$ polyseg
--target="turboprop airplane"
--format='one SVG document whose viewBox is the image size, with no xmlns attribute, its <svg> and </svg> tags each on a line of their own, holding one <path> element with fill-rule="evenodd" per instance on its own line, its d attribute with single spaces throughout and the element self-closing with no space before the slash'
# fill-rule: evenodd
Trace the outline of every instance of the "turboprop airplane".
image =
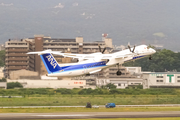
<svg viewBox="0 0 180 120">
<path fill-rule="evenodd" d="M 101 49 L 99 45 L 100 51 L 100 52 L 89 54 L 77 54 L 65 53 L 61 53 L 61 51 L 57 51 L 47 50 L 36 52 L 30 52 L 26 54 L 39 54 L 45 66 L 48 73 L 47 76 L 54 77 L 71 77 L 85 75 L 89 75 L 100 71 L 103 69 L 113 66 L 118 65 L 118 70 L 116 74 L 119 75 L 121 75 L 122 74 L 119 68 L 119 65 L 123 64 L 125 62 L 132 60 L 134 60 L 148 56 L 149 56 L 150 61 L 152 59 L 151 56 L 153 54 L 156 52 L 155 50 L 145 45 L 135 46 L 132 49 L 128 44 L 128 48 L 130 49 L 127 49 L 117 52 L 109 54 L 103 54 L 106 49 L 106 47 L 101 53 Z M 59 55 L 66 57 L 69 57 L 78 59 L 79 61 L 76 63 L 58 64 L 58 63 L 55 59 L 52 54 Z"/>
</svg>

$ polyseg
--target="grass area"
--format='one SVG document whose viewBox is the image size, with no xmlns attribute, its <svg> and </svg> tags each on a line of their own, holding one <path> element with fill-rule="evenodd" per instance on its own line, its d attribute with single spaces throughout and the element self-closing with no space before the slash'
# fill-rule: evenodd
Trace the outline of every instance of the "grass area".
<svg viewBox="0 0 180 120">
<path fill-rule="evenodd" d="M 104 105 L 109 102 L 113 102 L 118 105 L 136 105 L 155 104 L 180 104 L 180 96 L 178 95 L 51 95 L 53 96 L 45 95 L 34 95 L 32 96 L 26 96 L 22 98 L 0 98 L 0 106 L 74 106 L 83 105 L 85 106 L 87 102 L 91 102 L 92 105 Z"/>
<path fill-rule="evenodd" d="M 170 117 L 166 118 L 115 118 L 101 119 L 89 119 L 92 120 L 145 120 L 143 119 L 150 120 L 180 120 L 180 117 Z M 73 120 L 71 119 L 45 119 L 48 120 Z M 88 120 L 86 119 L 79 119 L 82 120 Z M 78 119 L 72 119 L 75 120 L 80 120 Z M 37 120 L 41 120 L 43 119 L 39 119 Z"/>
<path fill-rule="evenodd" d="M 180 107 L 126 107 L 124 108 L 91 108 L 93 109 L 87 108 L 8 108 L 0 109 L 0 113 L 45 113 L 62 112 L 141 112 L 158 111 L 180 111 Z"/>
</svg>

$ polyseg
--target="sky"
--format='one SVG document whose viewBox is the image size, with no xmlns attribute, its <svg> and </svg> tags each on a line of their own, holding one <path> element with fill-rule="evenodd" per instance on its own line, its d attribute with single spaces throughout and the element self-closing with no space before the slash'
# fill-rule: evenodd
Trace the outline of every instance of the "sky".
<svg viewBox="0 0 180 120">
<path fill-rule="evenodd" d="M 50 36 L 53 38 L 74 38 L 79 36 L 83 36 L 84 41 L 97 41 L 102 40 L 102 34 L 107 33 L 109 37 L 113 39 L 113 44 L 118 46 L 123 45 L 127 45 L 129 41 L 131 45 L 148 44 L 152 44 L 161 45 L 165 48 L 175 51 L 180 51 L 179 45 L 180 43 L 180 37 L 179 33 L 180 29 L 180 6 L 180 0 L 174 0 L 173 1 L 167 0 L 110 0 L 89 0 L 91 1 L 83 0 L 0 0 L 0 42 L 1 44 L 10 39 L 19 39 L 33 37 L 38 34 L 42 34 L 46 36 Z"/>
</svg>

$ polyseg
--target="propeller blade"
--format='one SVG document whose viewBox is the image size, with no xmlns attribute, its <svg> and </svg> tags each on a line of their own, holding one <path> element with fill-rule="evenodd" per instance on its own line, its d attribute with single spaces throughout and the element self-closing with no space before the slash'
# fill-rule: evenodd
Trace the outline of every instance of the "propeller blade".
<svg viewBox="0 0 180 120">
<path fill-rule="evenodd" d="M 99 49 L 100 53 L 101 52 L 101 48 L 100 45 L 98 45 Z"/>
<path fill-rule="evenodd" d="M 131 52 L 132 52 L 131 49 L 130 45 L 128 45 L 128 47 L 130 51 Z"/>
<path fill-rule="evenodd" d="M 132 51 L 133 54 L 136 46 L 134 44 L 134 47 Z"/>
<path fill-rule="evenodd" d="M 103 54 L 105 52 L 106 48 L 107 47 L 105 47 L 102 52 Z"/>
</svg>

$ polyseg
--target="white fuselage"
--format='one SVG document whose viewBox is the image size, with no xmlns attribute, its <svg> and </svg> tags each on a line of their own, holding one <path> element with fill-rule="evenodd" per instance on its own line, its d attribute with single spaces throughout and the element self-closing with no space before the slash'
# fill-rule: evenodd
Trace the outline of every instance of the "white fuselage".
<svg viewBox="0 0 180 120">
<path fill-rule="evenodd" d="M 56 77 L 65 77 L 78 76 L 87 74 L 91 74 L 95 72 L 97 72 L 101 70 L 118 64 L 122 64 L 125 62 L 132 60 L 134 60 L 148 56 L 155 53 L 157 51 L 153 50 L 155 49 L 149 48 L 145 45 L 139 45 L 141 46 L 137 46 L 133 54 L 129 49 L 127 49 L 114 53 L 110 54 L 104 54 L 98 55 L 94 54 L 94 59 L 93 59 L 82 61 L 78 63 L 60 64 L 59 64 L 63 69 L 60 71 L 54 72 L 50 74 L 47 74 L 47 76 Z"/>
</svg>

